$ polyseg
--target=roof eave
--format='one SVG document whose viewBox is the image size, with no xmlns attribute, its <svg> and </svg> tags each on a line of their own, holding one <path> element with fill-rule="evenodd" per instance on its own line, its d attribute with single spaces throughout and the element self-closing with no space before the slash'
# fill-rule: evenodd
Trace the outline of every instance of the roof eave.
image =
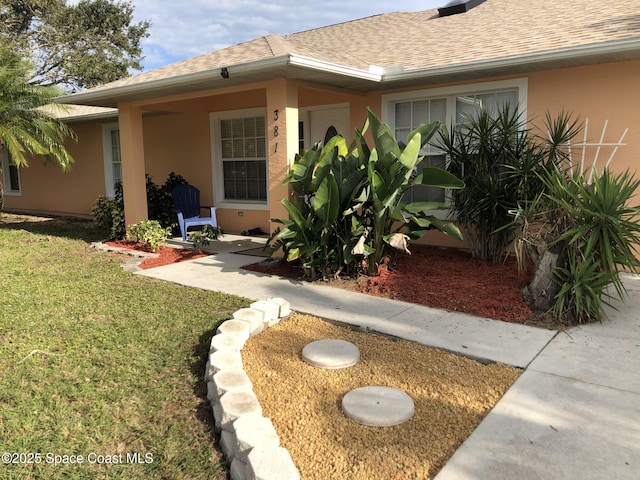
<svg viewBox="0 0 640 480">
<path fill-rule="evenodd" d="M 226 68 L 230 77 L 232 73 L 237 74 L 268 69 L 286 65 L 288 59 L 286 55 L 276 57 L 250 62 L 228 67 L 214 68 L 196 72 L 121 86 L 117 86 L 110 88 L 90 89 L 86 91 L 59 97 L 54 100 L 58 103 L 96 106 L 117 107 L 118 101 L 136 99 L 142 96 L 147 97 L 151 94 L 160 96 L 169 91 L 182 90 L 193 90 L 195 85 L 210 84 L 214 88 L 218 82 L 223 82 L 227 79 L 222 77 L 222 68 Z"/>
<path fill-rule="evenodd" d="M 291 55 L 289 65 L 293 67 L 298 67 L 318 71 L 325 73 L 330 73 L 348 77 L 359 80 L 363 80 L 376 83 L 381 82 L 383 78 L 382 74 L 347 66 L 342 65 L 302 56 Z"/>
<path fill-rule="evenodd" d="M 640 38 L 603 42 L 584 46 L 572 47 L 529 54 L 504 57 L 414 70 L 392 71 L 373 69 L 366 70 L 293 54 L 285 54 L 255 61 L 215 68 L 197 72 L 117 87 L 86 91 L 57 98 L 56 103 L 111 107 L 117 107 L 118 102 L 155 98 L 168 95 L 249 83 L 283 77 L 294 78 L 308 78 L 311 74 L 319 78 L 321 83 L 333 84 L 367 90 L 477 78 L 482 76 L 521 73 L 529 71 L 572 66 L 583 64 L 640 58 Z"/>
<path fill-rule="evenodd" d="M 383 85 L 396 84 L 405 84 L 412 81 L 430 79 L 434 80 L 445 79 L 450 80 L 467 78 L 471 75 L 477 76 L 490 72 L 496 74 L 519 73 L 532 70 L 573 66 L 590 63 L 626 60 L 640 58 L 640 38 L 604 42 L 583 46 L 572 47 L 523 55 L 518 55 L 436 67 L 385 74 L 381 80 Z"/>
<path fill-rule="evenodd" d="M 355 68 L 302 56 L 290 54 L 284 54 L 270 58 L 222 67 L 218 67 L 193 73 L 177 76 L 110 88 L 102 88 L 98 90 L 89 90 L 60 97 L 56 99 L 56 103 L 110 107 L 117 107 L 118 102 L 123 101 L 161 96 L 177 92 L 194 91 L 204 88 L 213 88 L 244 82 L 248 77 L 254 81 L 265 80 L 275 77 L 269 73 L 274 72 L 283 67 L 291 67 L 349 77 L 367 81 L 378 82 L 382 79 L 381 75 Z"/>
<path fill-rule="evenodd" d="M 67 123 L 82 122 L 93 121 L 97 121 L 111 119 L 118 119 L 118 113 L 116 109 L 115 111 L 106 113 L 86 114 L 80 114 L 69 116 L 62 116 L 60 119 Z"/>
</svg>

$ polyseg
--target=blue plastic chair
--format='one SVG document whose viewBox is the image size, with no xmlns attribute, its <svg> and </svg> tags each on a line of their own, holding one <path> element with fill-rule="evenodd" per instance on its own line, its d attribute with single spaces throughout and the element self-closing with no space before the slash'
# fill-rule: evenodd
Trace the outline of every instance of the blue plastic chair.
<svg viewBox="0 0 640 480">
<path fill-rule="evenodd" d="M 187 184 L 182 184 L 173 189 L 171 193 L 176 213 L 178 217 L 178 221 L 183 241 L 187 241 L 187 231 L 189 227 L 197 226 L 202 227 L 209 225 L 217 228 L 216 207 L 200 205 L 200 191 L 194 186 Z M 203 209 L 210 209 L 210 217 L 201 217 L 200 214 Z"/>
</svg>

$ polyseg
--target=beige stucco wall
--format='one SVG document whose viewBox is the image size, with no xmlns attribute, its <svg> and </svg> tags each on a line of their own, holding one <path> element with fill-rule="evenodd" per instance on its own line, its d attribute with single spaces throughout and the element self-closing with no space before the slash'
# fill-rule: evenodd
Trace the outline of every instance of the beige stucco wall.
<svg viewBox="0 0 640 480">
<path fill-rule="evenodd" d="M 68 142 L 67 147 L 75 162 L 71 171 L 64 174 L 56 164 L 45 165 L 37 159 L 32 159 L 27 167 L 20 170 L 21 196 L 5 196 L 5 210 L 70 216 L 89 217 L 91 208 L 97 196 L 105 193 L 105 188 L 102 146 L 102 126 L 98 123 L 83 124 L 71 126 L 78 136 L 78 142 Z"/>
<path fill-rule="evenodd" d="M 618 149 L 610 166 L 613 171 L 622 171 L 628 168 L 635 171 L 640 165 L 640 121 L 638 117 L 638 91 L 640 75 L 640 61 L 625 62 L 570 68 L 529 74 L 528 113 L 533 125 L 542 125 L 547 110 L 554 116 L 563 111 L 578 114 L 583 121 L 588 117 L 588 142 L 598 142 L 606 121 L 608 121 L 604 143 L 617 143 L 626 128 L 629 132 L 624 139 L 625 146 Z M 603 147 L 600 152 L 597 165 L 602 167 L 612 152 L 612 147 Z M 596 147 L 590 147 L 586 153 L 586 160 L 593 161 L 596 153 Z M 582 141 L 582 137 L 575 140 Z"/>
<path fill-rule="evenodd" d="M 550 112 L 552 118 L 562 111 L 573 113 L 583 121 L 588 118 L 588 128 L 587 143 L 599 142 L 605 122 L 607 121 L 606 134 L 601 142 L 608 143 L 617 143 L 624 131 L 628 130 L 623 142 L 625 146 L 618 148 L 610 165 L 611 171 L 620 172 L 629 169 L 633 172 L 640 170 L 640 122 L 638 118 L 636 104 L 638 81 L 640 77 L 640 61 L 621 62 L 536 72 L 525 75 L 482 79 L 482 81 L 502 80 L 508 78 L 528 77 L 527 111 L 530 128 L 543 127 L 546 111 Z M 418 242 L 444 246 L 464 247 L 466 244 L 436 231 L 429 232 Z M 602 167 L 612 154 L 614 147 L 602 147 L 598 155 L 597 166 Z M 585 154 L 585 163 L 590 166 L 596 157 L 597 147 L 587 147 Z M 576 163 L 580 161 L 583 151 L 574 148 L 573 152 Z M 473 84 L 477 81 L 459 82 L 455 85 L 467 83 Z M 573 142 L 582 142 L 584 137 L 580 136 Z M 369 98 L 373 103 L 374 93 Z M 380 105 L 375 110 L 379 113 Z M 433 88 L 445 86 L 440 84 Z"/>
<path fill-rule="evenodd" d="M 267 95 L 267 91 L 276 83 L 260 83 L 243 90 L 222 93 L 210 92 L 203 98 L 179 98 L 148 104 L 142 108 L 156 112 L 143 118 L 144 135 L 145 170 L 160 185 L 171 171 L 178 173 L 200 189 L 203 203 L 211 204 L 214 198 L 210 130 L 210 112 L 259 107 L 273 108 L 285 106 L 302 109 L 322 105 L 349 104 L 351 129 L 361 128 L 366 116 L 366 108 L 370 107 L 380 115 L 381 95 L 390 91 L 362 94 L 303 83 L 297 85 L 280 82 L 280 93 Z M 599 141 L 605 120 L 609 120 L 604 142 L 617 142 L 625 129 L 629 129 L 624 141 L 627 145 L 619 149 L 611 166 L 614 170 L 637 169 L 640 158 L 640 125 L 636 118 L 635 100 L 637 93 L 637 80 L 640 76 L 640 61 L 624 62 L 528 73 L 528 114 L 532 124 L 540 124 L 547 110 L 554 114 L 560 111 L 570 111 L 589 119 L 588 141 Z M 6 210 L 12 210 L 87 216 L 96 197 L 104 192 L 104 175 L 102 144 L 102 124 L 96 123 L 71 125 L 79 136 L 79 144 L 69 144 L 69 150 L 76 159 L 73 171 L 65 174 L 56 166 L 45 166 L 34 160 L 29 167 L 21 171 L 22 196 L 6 196 Z M 258 227 L 268 232 L 272 226 L 269 221 L 275 212 L 255 210 L 219 209 L 218 216 L 220 225 L 230 233 Z M 440 245 L 460 246 L 459 242 L 436 232 L 430 232 L 423 240 Z M 602 148 L 598 165 L 603 164 L 611 154 L 611 148 Z M 277 161 L 279 177 L 285 166 L 284 156 Z M 288 149 L 286 162 L 290 162 L 295 153 L 293 144 Z M 278 201 L 286 191 L 278 186 L 274 199 Z M 593 148 L 587 151 L 586 158 L 592 161 L 596 152 Z M 282 178 L 271 178 L 271 185 L 279 183 Z M 291 97 L 292 88 L 298 92 L 297 100 Z M 507 77 L 482 79 L 486 81 L 499 80 Z M 286 131 L 285 125 L 280 125 L 281 133 Z"/>
<path fill-rule="evenodd" d="M 144 122 L 145 171 L 151 175 L 155 183 L 162 184 L 170 172 L 174 172 L 184 177 L 201 191 L 201 203 L 213 206 L 215 196 L 213 180 L 213 168 L 211 144 L 210 112 L 226 111 L 262 107 L 266 105 L 266 89 L 260 84 L 245 91 L 220 94 L 211 93 L 202 98 L 187 98 L 151 104 L 147 107 L 159 112 L 176 112 L 163 114 L 152 114 L 145 117 Z M 258 227 L 266 231 L 270 229 L 269 212 L 262 210 L 255 210 L 219 208 L 217 212 L 218 223 L 226 232 L 235 233 Z"/>
<path fill-rule="evenodd" d="M 144 125 L 145 172 L 152 176 L 153 181 L 160 186 L 164 183 L 171 172 L 181 175 L 191 184 L 201 190 L 201 202 L 211 204 L 213 200 L 212 183 L 212 170 L 209 116 L 205 113 L 179 113 L 173 114 L 145 117 Z"/>
</svg>

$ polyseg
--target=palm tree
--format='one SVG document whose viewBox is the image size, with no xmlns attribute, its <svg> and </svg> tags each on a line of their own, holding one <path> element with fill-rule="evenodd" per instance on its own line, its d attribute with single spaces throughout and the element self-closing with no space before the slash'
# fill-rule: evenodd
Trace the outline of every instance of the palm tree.
<svg viewBox="0 0 640 480">
<path fill-rule="evenodd" d="M 60 120 L 53 116 L 54 110 L 63 108 L 52 103 L 53 99 L 61 95 L 61 91 L 54 87 L 45 87 L 28 84 L 30 65 L 6 49 L 0 49 L 0 146 L 6 149 L 17 167 L 27 167 L 29 157 L 37 157 L 46 163 L 58 163 L 63 171 L 69 171 L 74 161 L 64 146 L 64 141 L 69 138 L 76 139 L 72 130 Z M 3 178 L 0 174 L 0 212 L 3 202 Z"/>
</svg>

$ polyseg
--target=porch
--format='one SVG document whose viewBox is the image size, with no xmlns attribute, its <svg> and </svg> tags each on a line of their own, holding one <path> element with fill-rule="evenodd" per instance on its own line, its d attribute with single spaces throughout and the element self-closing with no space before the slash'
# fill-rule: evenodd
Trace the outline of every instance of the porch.
<svg viewBox="0 0 640 480">
<path fill-rule="evenodd" d="M 219 225 L 229 232 L 236 233 L 257 227 L 269 233 L 274 227 L 268 219 L 288 216 L 280 201 L 289 195 L 288 187 L 281 184 L 297 153 L 332 134 L 339 133 L 350 139 L 354 128 L 362 126 L 366 109 L 365 96 L 361 93 L 294 80 L 279 79 L 201 92 L 118 103 L 118 122 L 104 127 L 103 134 L 107 196 L 111 185 L 121 181 L 123 191 L 126 225 L 134 224 L 147 217 L 148 206 L 145 191 L 146 174 L 159 184 L 172 173 L 182 176 L 201 191 L 201 204 L 216 205 Z"/>
<path fill-rule="evenodd" d="M 260 261 L 260 257 L 269 257 L 263 250 L 268 238 L 268 235 L 251 236 L 232 234 L 224 234 L 216 240 L 211 240 L 208 246 L 198 247 L 199 249 L 211 254 L 232 253 L 246 255 L 256 257 L 256 261 Z M 167 240 L 166 245 L 176 248 L 193 248 L 193 244 L 189 242 L 184 242 L 180 236 L 175 236 Z"/>
</svg>

